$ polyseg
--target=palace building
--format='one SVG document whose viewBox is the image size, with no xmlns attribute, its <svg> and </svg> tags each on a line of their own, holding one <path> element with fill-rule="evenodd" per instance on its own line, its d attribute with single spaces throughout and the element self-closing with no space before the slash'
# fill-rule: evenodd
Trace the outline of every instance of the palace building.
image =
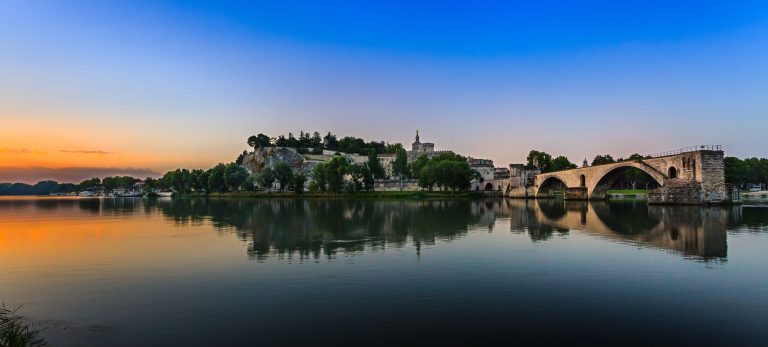
<svg viewBox="0 0 768 347">
<path fill-rule="evenodd" d="M 407 151 L 409 161 L 413 161 L 422 156 L 426 156 L 427 158 L 431 158 L 444 153 L 449 153 L 452 151 L 444 150 L 435 151 L 435 147 L 434 143 L 424 143 L 420 142 L 420 138 L 418 130 L 416 132 L 415 142 L 412 145 L 412 149 L 409 151 Z"/>
</svg>

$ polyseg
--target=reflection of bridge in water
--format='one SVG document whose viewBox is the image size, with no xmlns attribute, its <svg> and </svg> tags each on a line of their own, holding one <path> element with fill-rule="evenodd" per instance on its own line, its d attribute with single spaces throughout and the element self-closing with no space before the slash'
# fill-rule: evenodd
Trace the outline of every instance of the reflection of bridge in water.
<svg viewBox="0 0 768 347">
<path fill-rule="evenodd" d="M 260 258 L 297 252 L 303 257 L 324 255 L 329 256 L 337 252 L 355 252 L 366 248 L 401 247 L 411 242 L 418 248 L 441 241 L 449 242 L 465 236 L 469 230 L 479 227 L 498 228 L 498 221 L 509 218 L 510 231 L 527 233 L 532 241 L 544 241 L 556 234 L 565 234 L 576 231 L 610 240 L 666 250 L 704 260 L 716 258 L 724 259 L 727 255 L 726 233 L 729 219 L 734 220 L 732 211 L 742 207 L 656 206 L 632 202 L 592 202 L 584 201 L 493 199 L 477 200 L 402 201 L 336 200 L 315 199 L 300 200 L 287 200 L 230 201 L 219 207 L 202 205 L 202 214 L 210 214 L 215 225 L 233 227 L 241 238 L 252 242 L 251 255 Z M 164 213 L 178 222 L 200 213 L 183 212 L 188 208 L 176 204 L 187 204 L 183 199 L 162 208 Z M 208 203 L 223 204 L 214 200 Z"/>
<path fill-rule="evenodd" d="M 426 200 L 304 199 L 73 199 L 68 200 L 42 199 L 38 200 L 0 200 L 0 211 L 31 209 L 50 211 L 61 209 L 73 209 L 90 214 L 114 216 L 132 214 L 160 215 L 178 225 L 211 225 L 218 230 L 235 233 L 239 238 L 249 243 L 248 254 L 257 259 L 297 256 L 301 258 L 333 257 L 338 252 L 353 254 L 367 249 L 400 248 L 410 244 L 417 248 L 442 242 L 451 242 L 467 236 L 470 231 L 486 227 L 497 232 L 505 223 L 513 233 L 527 233 L 533 242 L 545 241 L 558 234 L 565 235 L 576 232 L 609 240 L 666 250 L 698 259 L 724 259 L 727 255 L 726 231 L 746 224 L 752 229 L 768 229 L 768 216 L 763 208 L 752 208 L 748 206 L 719 207 L 687 206 L 657 206 L 631 202 L 590 202 L 586 201 L 495 199 L 465 200 Z"/>
<path fill-rule="evenodd" d="M 724 208 L 687 206 L 649 206 L 641 202 L 597 202 L 550 200 L 523 201 L 513 200 L 509 204 L 520 205 L 517 209 L 528 211 L 534 215 L 524 220 L 511 220 L 511 229 L 520 228 L 514 223 L 531 225 L 535 228 L 547 226 L 562 230 L 575 230 L 617 241 L 658 248 L 704 259 L 717 258 L 725 258 L 727 254 L 726 234 L 729 209 Z"/>
</svg>

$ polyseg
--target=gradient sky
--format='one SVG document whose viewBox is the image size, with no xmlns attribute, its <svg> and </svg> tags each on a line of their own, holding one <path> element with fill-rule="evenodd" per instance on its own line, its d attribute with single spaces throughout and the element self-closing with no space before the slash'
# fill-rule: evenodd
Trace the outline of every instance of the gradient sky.
<svg viewBox="0 0 768 347">
<path fill-rule="evenodd" d="M 723 144 L 727 155 L 768 157 L 768 1 L 681 2 L 634 1 L 426 2 L 276 1 L 272 2 L 122 1 L 33 1 L 5 0 L 0 3 L 0 181 L 72 180 L 121 172 L 141 176 L 178 167 L 207 167 L 232 160 L 244 149 L 247 136 L 261 132 L 271 135 L 316 131 L 410 144 L 416 129 L 439 149 L 451 149 L 466 155 L 493 159 L 498 167 L 523 160 L 530 148 L 568 156 L 574 163 L 607 152 L 617 157 L 668 150 L 696 144 Z"/>
</svg>

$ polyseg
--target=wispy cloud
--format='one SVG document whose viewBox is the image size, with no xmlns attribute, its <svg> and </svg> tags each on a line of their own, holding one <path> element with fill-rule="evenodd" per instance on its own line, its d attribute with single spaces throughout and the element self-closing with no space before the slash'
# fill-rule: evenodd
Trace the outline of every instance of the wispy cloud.
<svg viewBox="0 0 768 347">
<path fill-rule="evenodd" d="M 102 178 L 108 176 L 127 175 L 139 178 L 152 177 L 157 177 L 160 173 L 148 168 L 136 168 L 128 167 L 124 168 L 116 167 L 73 167 L 57 168 L 35 167 L 0 167 L 0 182 L 16 182 L 35 183 L 42 180 L 54 180 L 60 182 L 72 182 L 76 183 L 92 177 L 98 177 Z"/>
<path fill-rule="evenodd" d="M 28 149 L 22 148 L 1 147 L 0 147 L 0 154 L 6 153 L 15 154 L 22 154 L 31 153 L 32 151 Z"/>
<path fill-rule="evenodd" d="M 60 149 L 57 151 L 62 153 L 79 154 L 97 154 L 101 155 L 106 154 L 111 154 L 112 152 L 100 150 L 72 150 Z"/>
</svg>

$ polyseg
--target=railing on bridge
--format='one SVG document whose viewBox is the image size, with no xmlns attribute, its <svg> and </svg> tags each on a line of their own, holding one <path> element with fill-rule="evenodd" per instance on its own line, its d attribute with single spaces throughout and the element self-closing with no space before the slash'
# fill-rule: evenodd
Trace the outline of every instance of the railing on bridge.
<svg viewBox="0 0 768 347">
<path fill-rule="evenodd" d="M 680 154 L 685 153 L 705 150 L 710 151 L 722 151 L 722 145 L 700 145 L 698 146 L 694 146 L 686 147 L 671 151 L 650 154 L 646 157 L 650 157 L 654 158 L 667 156 Z"/>
</svg>

